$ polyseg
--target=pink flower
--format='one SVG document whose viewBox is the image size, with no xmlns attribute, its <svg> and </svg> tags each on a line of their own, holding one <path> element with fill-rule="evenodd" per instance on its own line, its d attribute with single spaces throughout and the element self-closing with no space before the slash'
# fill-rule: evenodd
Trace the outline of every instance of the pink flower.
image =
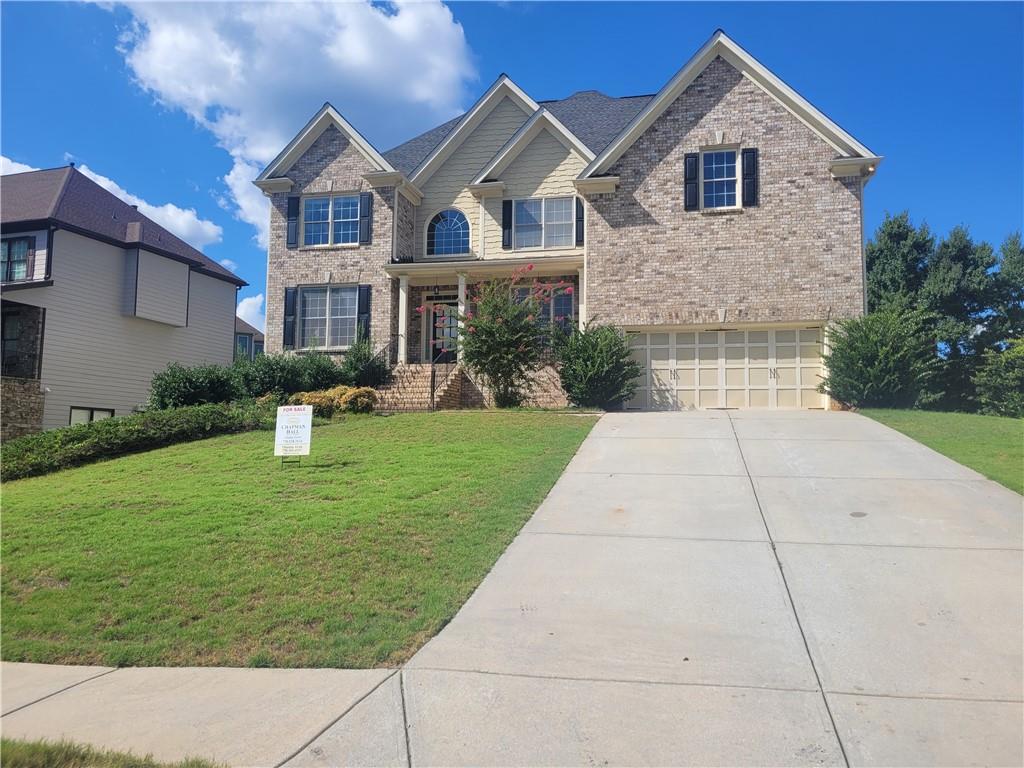
<svg viewBox="0 0 1024 768">
<path fill-rule="evenodd" d="M 421 314 L 425 311 L 425 307 L 421 305 L 415 308 L 415 311 L 420 314 Z"/>
<path fill-rule="evenodd" d="M 475 329 L 476 330 L 474 326 L 469 326 L 467 329 L 469 333 L 475 333 Z"/>
<path fill-rule="evenodd" d="M 573 295 L 575 289 L 571 286 L 567 286 L 564 291 L 566 295 Z"/>
<path fill-rule="evenodd" d="M 467 312 L 465 316 L 465 317 L 467 320 L 471 320 L 473 317 L 474 316 L 472 312 Z"/>
<path fill-rule="evenodd" d="M 531 314 L 527 316 L 527 320 L 528 322 L 532 322 L 534 320 L 534 316 L 535 315 Z"/>
<path fill-rule="evenodd" d="M 526 266 L 526 271 L 532 271 L 534 267 L 535 266 L 531 263 Z"/>
</svg>

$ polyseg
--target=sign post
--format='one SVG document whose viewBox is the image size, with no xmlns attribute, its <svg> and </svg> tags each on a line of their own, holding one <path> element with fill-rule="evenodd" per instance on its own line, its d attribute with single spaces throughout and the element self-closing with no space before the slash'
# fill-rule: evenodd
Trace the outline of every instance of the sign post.
<svg viewBox="0 0 1024 768">
<path fill-rule="evenodd" d="M 281 467 L 286 463 L 301 463 L 301 456 L 308 456 L 310 452 L 313 407 L 308 405 L 286 405 L 278 408 L 277 412 L 274 456 L 281 456 Z"/>
</svg>

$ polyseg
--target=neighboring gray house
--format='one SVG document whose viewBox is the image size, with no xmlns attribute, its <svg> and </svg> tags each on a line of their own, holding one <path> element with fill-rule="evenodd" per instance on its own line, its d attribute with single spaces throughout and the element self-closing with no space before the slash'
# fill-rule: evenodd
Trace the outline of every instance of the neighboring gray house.
<svg viewBox="0 0 1024 768">
<path fill-rule="evenodd" d="M 130 413 L 147 400 L 152 375 L 170 362 L 231 364 L 234 347 L 236 291 L 246 283 L 70 166 L 0 177 L 0 228 L 2 244 L 2 408 L 3 437 Z"/>
<path fill-rule="evenodd" d="M 594 319 L 623 328 L 644 371 L 632 409 L 732 408 L 822 408 L 828 403 L 818 391 L 828 322 L 865 311 L 862 193 L 881 159 L 824 115 L 719 30 L 655 95 L 616 97 L 586 90 L 556 101 L 537 101 L 503 74 L 465 114 L 385 152 L 380 152 L 327 103 L 254 182 L 271 200 L 267 295 L 267 349 L 344 353 L 359 328 L 402 369 L 396 381 L 438 380 L 438 376 L 415 368 L 457 361 L 456 339 L 472 285 L 530 265 L 531 277 L 560 285 L 539 322 L 583 322 Z"/>
<path fill-rule="evenodd" d="M 241 318 L 235 317 L 235 344 L 234 359 L 252 359 L 257 356 L 264 354 L 264 334 Z"/>
</svg>

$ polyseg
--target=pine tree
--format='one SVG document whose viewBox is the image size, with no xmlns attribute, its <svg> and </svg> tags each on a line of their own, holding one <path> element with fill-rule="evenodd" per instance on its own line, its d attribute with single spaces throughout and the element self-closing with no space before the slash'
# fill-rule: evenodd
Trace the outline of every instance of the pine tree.
<svg viewBox="0 0 1024 768">
<path fill-rule="evenodd" d="M 874 311 L 893 302 L 905 305 L 914 304 L 925 278 L 927 261 L 934 251 L 935 245 L 934 240 L 926 224 L 916 227 L 911 223 L 908 211 L 904 211 L 895 216 L 887 214 L 872 240 L 866 246 L 867 285 L 869 311 Z"/>
</svg>

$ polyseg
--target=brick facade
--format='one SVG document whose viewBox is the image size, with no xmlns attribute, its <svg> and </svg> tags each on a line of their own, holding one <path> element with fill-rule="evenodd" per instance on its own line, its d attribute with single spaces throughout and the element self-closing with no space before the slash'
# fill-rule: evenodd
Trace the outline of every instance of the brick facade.
<svg viewBox="0 0 1024 768">
<path fill-rule="evenodd" d="M 397 282 L 386 275 L 383 269 L 392 259 L 393 219 L 395 192 L 393 187 L 370 188 L 362 175 L 376 170 L 340 131 L 331 125 L 285 174 L 294 182 L 291 192 L 272 194 L 268 260 L 266 335 L 266 352 L 275 353 L 283 351 L 283 316 L 285 287 L 330 284 L 371 284 L 371 340 L 376 348 L 391 341 L 397 321 Z M 303 247 L 301 231 L 298 248 L 287 249 L 287 200 L 289 196 L 332 192 L 338 194 L 372 191 L 374 196 L 372 243 L 368 245 Z"/>
<path fill-rule="evenodd" d="M 810 129 L 724 60 L 717 57 L 609 170 L 621 180 L 616 193 L 594 196 L 588 203 L 586 302 L 588 314 L 619 325 L 719 324 L 722 309 L 728 322 L 796 321 L 854 316 L 862 313 L 864 292 L 861 246 L 861 180 L 831 178 L 828 161 L 838 154 Z M 758 148 L 760 157 L 760 206 L 724 212 L 684 211 L 684 155 L 718 144 L 718 132 L 722 132 L 721 144 Z"/>
</svg>

